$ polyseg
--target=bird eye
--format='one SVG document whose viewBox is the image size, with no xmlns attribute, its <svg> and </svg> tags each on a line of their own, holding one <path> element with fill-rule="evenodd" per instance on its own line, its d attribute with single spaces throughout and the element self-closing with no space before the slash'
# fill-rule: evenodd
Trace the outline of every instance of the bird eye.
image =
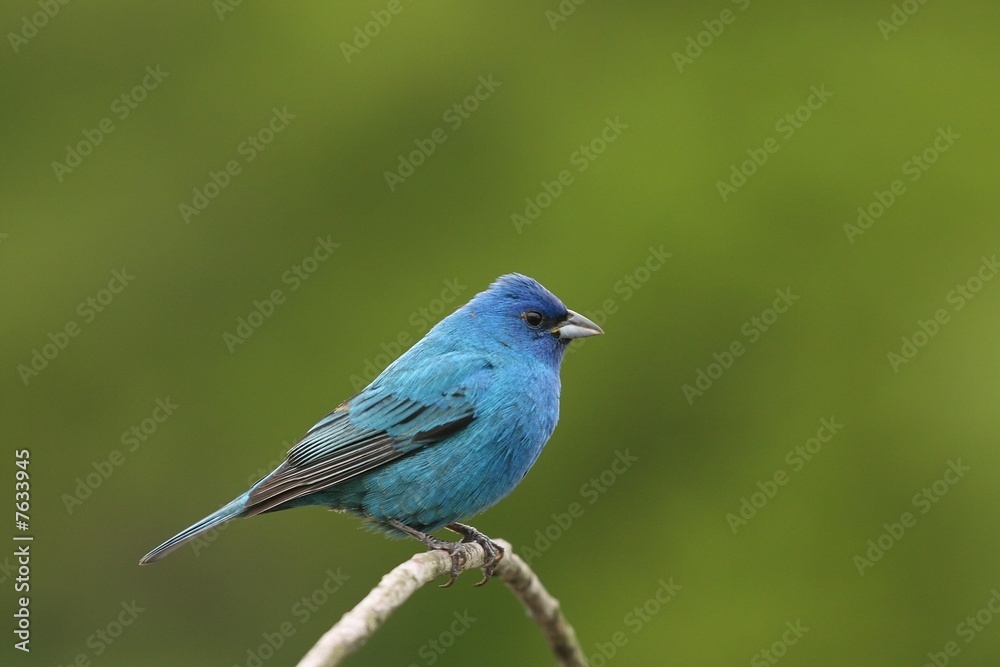
<svg viewBox="0 0 1000 667">
<path fill-rule="evenodd" d="M 537 328 L 542 324 L 543 318 L 542 314 L 537 311 L 530 310 L 525 312 L 522 314 L 522 318 L 531 328 Z"/>
</svg>

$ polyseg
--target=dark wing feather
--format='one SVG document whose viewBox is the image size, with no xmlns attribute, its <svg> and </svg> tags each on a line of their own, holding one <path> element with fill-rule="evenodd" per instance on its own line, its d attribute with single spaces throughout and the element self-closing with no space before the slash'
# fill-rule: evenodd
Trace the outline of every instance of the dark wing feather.
<svg viewBox="0 0 1000 667">
<path fill-rule="evenodd" d="M 342 404 L 313 427 L 287 454 L 286 461 L 252 488 L 247 501 L 246 515 L 250 516 L 270 510 L 297 498 L 320 491 L 370 471 L 421 448 L 440 441 L 467 427 L 476 417 L 471 395 L 484 386 L 484 375 L 489 373 L 483 366 L 475 367 L 476 371 L 465 381 L 437 393 L 437 401 L 429 402 L 394 395 L 378 388 L 366 390 Z"/>
</svg>

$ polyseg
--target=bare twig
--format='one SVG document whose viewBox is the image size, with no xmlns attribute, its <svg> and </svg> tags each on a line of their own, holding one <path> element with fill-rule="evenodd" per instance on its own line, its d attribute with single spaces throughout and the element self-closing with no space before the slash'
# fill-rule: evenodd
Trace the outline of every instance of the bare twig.
<svg viewBox="0 0 1000 667">
<path fill-rule="evenodd" d="M 385 575 L 377 586 L 322 637 L 299 663 L 297 667 L 332 667 L 363 646 L 393 612 L 398 608 L 420 587 L 449 572 L 452 564 L 450 556 L 440 550 L 417 554 Z M 538 624 L 549 643 L 561 667 L 586 667 L 587 662 L 573 629 L 560 610 L 559 602 L 550 595 L 527 564 L 514 553 L 510 544 L 501 540 L 495 540 L 505 548 L 505 555 L 496 568 L 495 576 L 503 580 L 521 601 L 530 617 Z M 475 543 L 466 543 L 461 546 L 466 558 L 461 571 L 479 568 L 483 565 L 485 555 L 481 546 Z"/>
</svg>

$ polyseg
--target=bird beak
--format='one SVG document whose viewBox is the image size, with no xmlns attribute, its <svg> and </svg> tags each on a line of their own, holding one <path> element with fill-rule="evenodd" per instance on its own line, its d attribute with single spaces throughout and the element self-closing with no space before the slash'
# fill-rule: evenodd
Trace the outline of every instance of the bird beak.
<svg viewBox="0 0 1000 667">
<path fill-rule="evenodd" d="M 552 333 L 558 334 L 561 338 L 571 340 L 605 333 L 597 324 L 582 315 L 569 309 L 566 319 L 564 320 L 551 330 Z"/>
</svg>

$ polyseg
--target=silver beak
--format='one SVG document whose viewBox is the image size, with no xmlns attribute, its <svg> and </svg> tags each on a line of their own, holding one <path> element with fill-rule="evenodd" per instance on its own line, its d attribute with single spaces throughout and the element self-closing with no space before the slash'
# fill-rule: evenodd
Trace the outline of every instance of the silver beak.
<svg viewBox="0 0 1000 667">
<path fill-rule="evenodd" d="M 568 310 L 566 319 L 552 329 L 552 333 L 558 333 L 561 338 L 570 340 L 603 334 L 604 332 L 597 324 L 582 315 L 571 310 Z"/>
</svg>

